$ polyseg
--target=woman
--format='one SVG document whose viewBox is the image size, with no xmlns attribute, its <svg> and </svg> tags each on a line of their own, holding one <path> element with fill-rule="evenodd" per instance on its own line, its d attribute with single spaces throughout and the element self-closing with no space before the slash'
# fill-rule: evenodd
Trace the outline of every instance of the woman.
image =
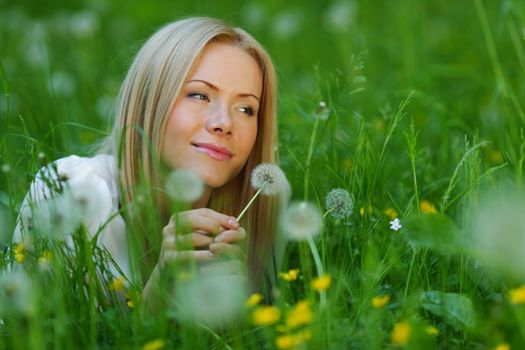
<svg viewBox="0 0 525 350">
<path fill-rule="evenodd" d="M 276 269 L 275 235 L 279 208 L 287 198 L 290 189 L 284 189 L 279 197 L 260 197 L 239 223 L 235 219 L 254 193 L 250 185 L 251 171 L 258 163 L 276 163 L 276 78 L 271 60 L 259 43 L 242 29 L 231 27 L 220 20 L 200 17 L 179 20 L 162 28 L 149 39 L 137 54 L 122 86 L 117 100 L 115 124 L 99 155 L 92 158 L 68 157 L 55 162 L 57 174 L 73 184 L 79 178 L 102 179 L 113 199 L 113 211 L 96 214 L 97 220 L 85 223 L 92 235 L 98 233 L 98 243 L 107 248 L 121 271 L 131 280 L 145 280 L 144 299 L 156 300 L 154 287 L 158 285 L 161 272 L 167 263 L 191 258 L 197 261 L 213 261 L 222 256 L 234 256 L 242 261 L 243 250 L 237 245 L 247 239 L 247 263 L 248 279 L 252 290 L 267 292 L 269 286 L 263 288 L 263 283 L 273 280 Z M 194 171 L 204 183 L 204 194 L 186 210 L 178 213 L 177 220 L 188 225 L 176 225 L 169 201 L 163 190 L 166 173 L 180 168 Z M 46 170 L 40 172 L 26 200 L 15 238 L 29 226 L 27 211 L 29 202 L 40 202 L 44 197 Z M 184 241 L 192 248 L 181 251 L 180 247 Z M 119 207 L 126 220 L 119 215 L 112 215 Z M 80 198 L 73 188 L 73 198 Z M 137 259 L 129 259 L 128 252 Z M 155 212 L 153 219 L 147 215 Z M 103 227 L 108 218 L 112 219 Z"/>
</svg>

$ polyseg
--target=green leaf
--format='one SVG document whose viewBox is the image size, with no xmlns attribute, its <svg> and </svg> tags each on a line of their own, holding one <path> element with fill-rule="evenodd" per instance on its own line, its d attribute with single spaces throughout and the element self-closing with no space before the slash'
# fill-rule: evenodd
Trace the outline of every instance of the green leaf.
<svg viewBox="0 0 525 350">
<path fill-rule="evenodd" d="M 470 298 L 461 294 L 453 293 L 446 293 L 438 291 L 423 291 L 420 297 L 421 303 L 421 307 L 435 315 L 440 317 L 448 324 L 457 330 L 472 329 L 475 327 L 476 321 L 476 315 Z"/>
<path fill-rule="evenodd" d="M 439 214 L 416 214 L 405 220 L 403 228 L 401 231 L 405 238 L 412 246 L 431 249 L 445 254 L 460 253 L 466 242 L 466 237 L 447 216 Z"/>
</svg>

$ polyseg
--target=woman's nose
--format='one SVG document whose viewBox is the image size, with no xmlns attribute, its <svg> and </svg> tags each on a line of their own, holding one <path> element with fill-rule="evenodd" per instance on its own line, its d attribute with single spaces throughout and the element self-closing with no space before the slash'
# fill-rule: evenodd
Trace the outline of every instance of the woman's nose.
<svg viewBox="0 0 525 350">
<path fill-rule="evenodd" d="M 218 135 L 224 135 L 226 136 L 231 135 L 233 123 L 227 106 L 217 106 L 213 111 L 211 116 L 208 119 L 206 126 L 207 129 L 210 133 Z"/>
</svg>

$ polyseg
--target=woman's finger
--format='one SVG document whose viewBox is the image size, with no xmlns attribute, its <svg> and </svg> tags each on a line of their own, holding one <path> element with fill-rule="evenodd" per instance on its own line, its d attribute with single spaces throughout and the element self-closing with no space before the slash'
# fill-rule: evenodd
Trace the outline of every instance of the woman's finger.
<svg viewBox="0 0 525 350">
<path fill-rule="evenodd" d="M 200 208 L 202 209 L 197 209 L 174 214 L 170 220 L 169 225 L 178 226 L 181 228 L 181 234 L 202 230 L 211 234 L 217 234 L 226 229 L 237 229 L 239 226 L 235 219 L 235 218 L 219 213 L 207 208 Z"/>
<path fill-rule="evenodd" d="M 209 246 L 209 251 L 214 254 L 218 256 L 223 256 L 227 257 L 236 258 L 243 262 L 247 262 L 246 256 L 239 246 L 234 244 L 220 243 L 211 243 Z"/>
<path fill-rule="evenodd" d="M 246 231 L 241 226 L 239 229 L 235 230 L 225 230 L 215 237 L 214 242 L 228 243 L 232 243 L 240 241 L 245 239 L 246 237 Z"/>
<path fill-rule="evenodd" d="M 179 235 L 176 239 L 177 250 L 185 250 L 195 248 L 201 248 L 208 247 L 209 244 L 213 242 L 213 238 L 207 235 L 200 233 L 193 233 L 185 235 Z"/>
</svg>

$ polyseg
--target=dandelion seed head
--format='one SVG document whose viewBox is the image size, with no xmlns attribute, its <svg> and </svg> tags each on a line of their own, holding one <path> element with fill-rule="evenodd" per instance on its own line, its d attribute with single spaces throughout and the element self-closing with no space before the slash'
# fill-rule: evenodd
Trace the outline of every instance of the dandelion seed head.
<svg viewBox="0 0 525 350">
<path fill-rule="evenodd" d="M 297 202 L 291 203 L 282 218 L 282 226 L 289 239 L 294 240 L 304 240 L 317 235 L 320 233 L 322 226 L 322 218 L 321 214 L 316 206 L 308 202 Z"/>
<path fill-rule="evenodd" d="M 27 316 L 32 315 L 35 311 L 35 306 L 34 289 L 28 276 L 21 270 L 16 270 L 12 271 L 5 271 L 0 274 L 0 314 L 4 313 L 9 314 L 21 314 Z"/>
<path fill-rule="evenodd" d="M 11 168 L 9 164 L 3 164 L 1 168 L 1 171 L 6 174 L 10 172 L 11 170 Z"/>
<path fill-rule="evenodd" d="M 201 322 L 211 327 L 221 326 L 237 319 L 241 316 L 245 308 L 245 302 L 248 297 L 246 281 L 241 272 L 232 274 L 230 271 L 221 271 L 217 268 L 212 271 L 200 273 L 192 279 L 182 280 L 178 279 L 174 299 L 174 304 L 177 313 L 182 321 L 196 322 Z M 220 302 L 217 302 L 217 296 L 220 296 Z"/>
<path fill-rule="evenodd" d="M 200 177 L 193 171 L 185 169 L 177 169 L 169 174 L 165 185 L 168 196 L 174 201 L 182 203 L 192 203 L 199 199 L 202 195 L 204 190 L 204 186 Z"/>
<path fill-rule="evenodd" d="M 285 176 L 281 169 L 277 165 L 273 164 L 265 163 L 261 163 L 254 168 L 251 175 L 251 183 L 253 187 L 257 190 L 262 189 L 262 194 L 267 195 L 274 195 L 280 192 L 284 187 L 285 180 Z"/>
<path fill-rule="evenodd" d="M 525 256 L 522 251 L 525 244 L 525 218 L 523 214 L 525 210 L 525 198 L 522 192 L 514 188 L 496 188 L 481 195 L 480 200 L 470 215 L 471 222 L 470 239 L 476 250 L 480 251 L 478 258 L 487 266 L 507 275 L 523 280 L 525 276 Z"/>
<path fill-rule="evenodd" d="M 327 193 L 325 201 L 327 210 L 329 210 L 331 216 L 337 219 L 345 219 L 349 217 L 353 214 L 354 203 L 350 194 L 346 189 L 336 188 Z"/>
</svg>

